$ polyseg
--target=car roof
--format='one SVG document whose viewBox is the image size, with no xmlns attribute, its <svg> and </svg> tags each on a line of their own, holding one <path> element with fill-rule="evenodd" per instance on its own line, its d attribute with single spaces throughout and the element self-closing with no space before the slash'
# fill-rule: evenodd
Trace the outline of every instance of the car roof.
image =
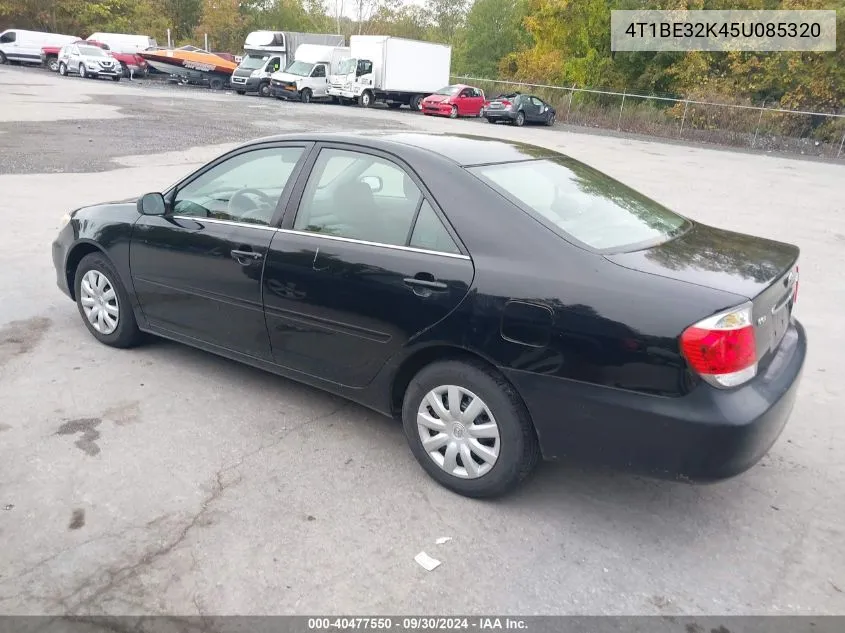
<svg viewBox="0 0 845 633">
<path fill-rule="evenodd" d="M 398 132 L 363 130 L 359 132 L 296 133 L 260 138 L 243 145 L 246 146 L 261 142 L 284 141 L 303 141 L 349 143 L 394 152 L 410 147 L 440 156 L 461 166 L 468 166 L 520 161 L 559 156 L 558 152 L 533 145 L 481 136 L 416 132 Z"/>
</svg>

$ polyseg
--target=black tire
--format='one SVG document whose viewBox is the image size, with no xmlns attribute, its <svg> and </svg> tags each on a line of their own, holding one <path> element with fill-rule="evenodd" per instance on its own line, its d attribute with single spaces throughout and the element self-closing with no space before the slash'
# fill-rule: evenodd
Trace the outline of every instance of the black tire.
<svg viewBox="0 0 845 633">
<path fill-rule="evenodd" d="M 450 111 L 449 117 L 452 119 L 456 119 L 458 116 L 458 109 L 456 105 L 453 105 Z"/>
<path fill-rule="evenodd" d="M 512 386 L 496 372 L 480 363 L 454 360 L 434 363 L 423 368 L 410 382 L 404 396 L 402 415 L 404 430 L 412 452 L 425 471 L 441 485 L 463 496 L 479 498 L 500 496 L 515 488 L 529 476 L 540 460 L 539 444 L 526 407 Z M 500 447 L 498 457 L 489 472 L 475 479 L 462 478 L 449 474 L 436 464 L 423 447 L 416 422 L 417 410 L 429 391 L 441 385 L 456 385 L 472 392 L 486 404 L 499 428 Z"/>
<path fill-rule="evenodd" d="M 306 88 L 301 92 L 300 97 L 301 102 L 305 103 L 309 103 L 311 102 L 312 92 L 309 88 Z"/>
<path fill-rule="evenodd" d="M 516 116 L 515 121 L 514 119 L 514 124 L 519 127 L 523 126 L 525 121 L 525 117 L 524 112 L 520 111 L 519 111 Z"/>
<path fill-rule="evenodd" d="M 113 78 L 112 76 L 112 81 L 117 82 L 118 82 L 122 79 L 121 78 L 120 76 L 114 76 Z"/>
<path fill-rule="evenodd" d="M 80 77 L 80 78 L 84 79 L 88 77 L 84 64 L 80 63 L 78 67 L 78 73 Z"/>
<path fill-rule="evenodd" d="M 0 65 L 4 65 L 8 62 L 7 58 L 3 52 L 0 52 Z"/>
<path fill-rule="evenodd" d="M 487 119 L 488 123 L 495 124 L 496 121 L 492 118 L 487 117 Z"/>
<path fill-rule="evenodd" d="M 242 90 L 235 90 L 236 94 L 241 95 L 245 95 L 246 93 L 246 91 Z"/>
<path fill-rule="evenodd" d="M 59 65 L 57 58 L 51 57 L 47 59 L 46 65 L 48 69 L 52 72 L 57 72 Z"/>
<path fill-rule="evenodd" d="M 259 96 L 265 98 L 270 96 L 270 86 L 269 82 L 263 82 L 259 85 L 258 94 Z"/>
<path fill-rule="evenodd" d="M 358 104 L 360 107 L 367 108 L 371 107 L 374 101 L 372 92 L 369 90 L 365 90 L 358 99 Z"/>
<path fill-rule="evenodd" d="M 411 99 L 409 103 L 411 109 L 415 111 L 422 111 L 422 104 L 424 97 L 423 95 L 414 95 Z"/>
<path fill-rule="evenodd" d="M 91 334 L 100 342 L 111 347 L 122 348 L 128 348 L 136 345 L 141 342 L 143 336 L 137 325 L 130 298 L 118 274 L 108 259 L 102 253 L 98 252 L 84 256 L 76 269 L 74 281 L 75 294 L 77 306 L 83 322 Z M 118 309 L 118 323 L 116 329 L 108 334 L 103 334 L 95 329 L 84 312 L 81 288 L 83 277 L 92 269 L 104 275 L 115 291 Z"/>
<path fill-rule="evenodd" d="M 67 76 L 68 73 L 66 64 L 62 62 L 59 65 L 58 71 L 61 76 Z"/>
<path fill-rule="evenodd" d="M 224 84 L 223 80 L 219 77 L 212 77 L 209 81 L 209 88 L 216 91 L 223 89 Z"/>
<path fill-rule="evenodd" d="M 554 126 L 556 117 L 555 113 L 550 113 L 550 114 L 547 118 L 546 125 L 552 127 L 550 126 Z"/>
<path fill-rule="evenodd" d="M 124 62 L 120 62 L 121 69 L 122 73 L 123 78 L 130 78 L 130 72 L 128 67 Z"/>
</svg>

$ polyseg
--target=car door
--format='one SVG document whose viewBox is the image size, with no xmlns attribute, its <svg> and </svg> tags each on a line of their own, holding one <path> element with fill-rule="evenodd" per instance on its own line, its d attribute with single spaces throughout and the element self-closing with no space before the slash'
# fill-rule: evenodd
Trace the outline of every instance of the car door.
<svg viewBox="0 0 845 633">
<path fill-rule="evenodd" d="M 466 115 L 471 116 L 477 116 L 483 107 L 484 101 L 483 95 L 477 88 L 469 88 L 470 92 L 468 98 L 467 97 Z"/>
<path fill-rule="evenodd" d="M 459 115 L 464 116 L 470 114 L 471 106 L 471 88 L 463 88 L 455 101 L 457 106 Z"/>
<path fill-rule="evenodd" d="M 369 383 L 386 362 L 415 336 L 450 314 L 466 295 L 474 277 L 473 264 L 435 203 L 410 168 L 393 157 L 360 147 L 325 144 L 320 149 L 307 176 L 300 179 L 285 216 L 282 230 L 272 239 L 264 277 L 264 302 L 274 361 L 283 366 L 344 385 L 360 388 Z"/>
<path fill-rule="evenodd" d="M 536 97 L 532 96 L 529 99 L 531 109 L 531 113 L 530 117 L 526 117 L 532 122 L 542 122 L 545 118 L 543 109 L 544 105 L 542 101 Z"/>
<path fill-rule="evenodd" d="M 310 82 L 313 96 L 318 97 L 322 97 L 327 95 L 327 87 L 328 89 L 326 67 L 324 64 L 316 64 L 312 71 Z"/>
<path fill-rule="evenodd" d="M 80 65 L 83 63 L 79 48 L 75 45 L 72 45 L 70 49 L 70 56 L 68 64 L 68 70 L 74 72 L 79 73 L 80 69 Z"/>
<path fill-rule="evenodd" d="M 8 30 L 0 34 L 0 49 L 9 60 L 18 60 L 18 33 L 13 30 Z"/>
<path fill-rule="evenodd" d="M 281 210 L 311 145 L 306 143 L 276 143 L 230 153 L 167 192 L 167 212 L 162 216 L 144 216 L 135 224 L 130 249 L 130 268 L 135 291 L 144 314 L 153 328 L 268 361 L 271 355 L 262 305 L 262 274 L 266 253 L 281 218 Z"/>
</svg>

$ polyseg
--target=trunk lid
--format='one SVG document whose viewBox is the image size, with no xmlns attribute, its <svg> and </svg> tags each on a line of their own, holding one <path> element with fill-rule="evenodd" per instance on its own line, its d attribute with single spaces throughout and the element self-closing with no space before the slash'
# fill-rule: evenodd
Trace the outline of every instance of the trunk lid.
<svg viewBox="0 0 845 633">
<path fill-rule="evenodd" d="M 798 276 L 799 247 L 790 244 L 719 229 L 696 223 L 685 234 L 655 247 L 632 252 L 604 255 L 608 260 L 626 268 L 732 293 L 752 302 L 752 320 L 755 330 L 758 362 L 765 362 L 780 343 L 789 325 L 794 305 L 794 297 Z"/>
</svg>

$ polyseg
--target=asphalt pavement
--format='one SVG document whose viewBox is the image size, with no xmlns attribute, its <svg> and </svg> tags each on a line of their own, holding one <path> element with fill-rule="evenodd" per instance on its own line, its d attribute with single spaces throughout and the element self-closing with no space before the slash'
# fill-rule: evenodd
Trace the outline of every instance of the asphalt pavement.
<svg viewBox="0 0 845 633">
<path fill-rule="evenodd" d="M 843 308 L 845 304 L 845 165 L 553 130 L 494 126 L 475 120 L 434 119 L 407 111 L 293 103 L 184 87 L 62 78 L 38 69 L 0 67 L 0 564 L 0 614 L 455 614 L 844 614 L 845 606 L 845 387 Z M 336 397 L 181 345 L 158 340 L 125 352 L 100 345 L 87 333 L 74 304 L 56 289 L 50 249 L 62 213 L 78 206 L 160 190 L 233 144 L 279 131 L 352 129 L 435 130 L 518 139 L 565 151 L 689 216 L 718 226 L 797 243 L 802 250 L 798 316 L 809 330 L 810 350 L 796 407 L 782 437 L 757 467 L 731 481 L 700 487 L 563 464 L 544 464 L 524 488 L 499 501 L 474 501 L 447 492 L 425 476 L 407 449 L 400 425 Z M 443 563 L 429 573 L 413 560 L 422 550 Z"/>
</svg>

